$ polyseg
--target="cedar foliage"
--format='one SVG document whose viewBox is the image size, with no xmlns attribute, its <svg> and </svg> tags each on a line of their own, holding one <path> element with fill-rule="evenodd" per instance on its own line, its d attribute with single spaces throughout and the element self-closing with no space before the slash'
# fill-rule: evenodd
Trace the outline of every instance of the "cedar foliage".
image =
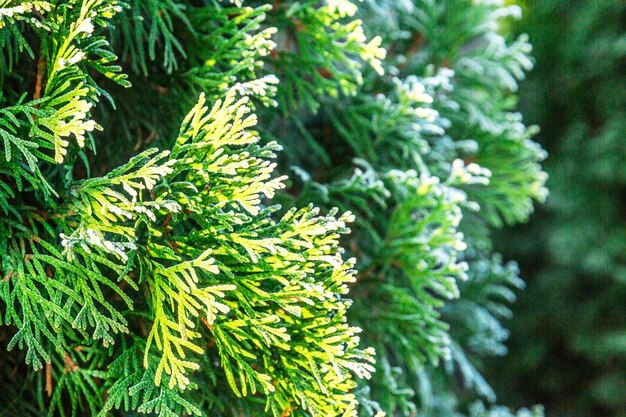
<svg viewBox="0 0 626 417">
<path fill-rule="evenodd" d="M 0 133 L 5 154 L 0 163 L 0 243 L 3 249 L 0 291 L 1 405 L 11 415 L 161 415 L 287 416 L 434 415 L 510 416 L 508 408 L 491 405 L 496 397 L 479 370 L 483 357 L 503 354 L 509 305 L 523 284 L 515 264 L 505 262 L 492 249 L 489 229 L 526 220 L 535 202 L 545 199 L 545 175 L 539 164 L 545 155 L 515 110 L 517 83 L 531 67 L 527 38 L 507 39 L 499 23 L 520 10 L 494 1 L 370 0 L 360 3 L 345 0 L 265 1 L 83 0 L 32 1 L 0 0 Z M 520 417 L 541 414 L 538 409 L 519 411 Z"/>
<path fill-rule="evenodd" d="M 546 161 L 546 169 L 550 174 L 551 198 L 528 226 L 503 235 L 499 247 L 521 261 L 529 281 L 512 323 L 511 356 L 516 359 L 507 363 L 506 373 L 492 372 L 502 393 L 511 401 L 519 402 L 522 398 L 545 402 L 546 411 L 553 415 L 582 416 L 626 416 L 626 342 L 624 306 L 626 302 L 626 236 L 624 204 L 626 153 L 624 138 L 626 76 L 625 72 L 626 44 L 625 29 L 626 5 L 622 1 L 604 0 L 595 2 L 542 0 L 528 3 L 524 19 L 518 27 L 528 32 L 534 44 L 537 68 L 523 85 L 521 105 L 526 116 L 543 127 L 538 137 L 552 156 Z M 550 303 L 545 303 L 542 294 L 550 294 Z"/>
</svg>

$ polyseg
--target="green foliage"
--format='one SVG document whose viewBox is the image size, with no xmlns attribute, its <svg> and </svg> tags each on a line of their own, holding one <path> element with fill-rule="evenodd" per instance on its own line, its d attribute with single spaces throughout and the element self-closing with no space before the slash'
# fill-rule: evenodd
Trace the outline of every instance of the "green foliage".
<svg viewBox="0 0 626 417">
<path fill-rule="evenodd" d="M 266 127 L 285 147 L 288 164 L 300 180 L 294 184 L 298 203 L 313 200 L 326 207 L 337 205 L 356 214 L 357 221 L 347 246 L 358 260 L 359 278 L 353 292 L 355 301 L 350 314 L 364 330 L 364 340 L 377 351 L 377 376 L 360 390 L 365 416 L 381 409 L 392 415 L 449 415 L 481 413 L 479 405 L 468 409 L 470 399 L 478 397 L 493 403 L 496 394 L 479 372 L 484 357 L 505 354 L 504 341 L 508 334 L 502 323 L 511 314 L 506 304 L 515 300 L 514 290 L 523 287 L 515 264 L 507 264 L 492 251 L 488 228 L 525 220 L 532 210 L 533 200 L 544 200 L 546 175 L 538 165 L 546 153 L 530 139 L 536 128 L 526 128 L 514 110 L 517 82 L 532 65 L 527 55 L 530 49 L 525 36 L 511 42 L 497 31 L 502 18 L 519 15 L 518 7 L 504 7 L 495 2 L 445 1 L 392 2 L 368 1 L 359 14 L 371 32 L 384 34 L 383 43 L 388 49 L 384 78 L 371 70 L 364 71 L 364 84 L 356 93 L 336 99 L 318 91 L 318 106 L 301 105 Z M 510 413 L 496 406 L 490 413 Z M 306 142 L 293 132 L 303 133 Z M 319 110 L 309 114 L 306 108 Z"/>
<path fill-rule="evenodd" d="M 535 202 L 546 196 L 540 162 L 545 156 L 515 110 L 517 82 L 531 66 L 526 37 L 511 41 L 498 31 L 504 18 L 519 11 L 516 7 L 468 0 L 423 1 L 339 0 L 221 2 L 66 0 L 32 3 L 5 0 L 0 9 L 0 115 L 0 134 L 5 151 L 0 163 L 2 278 L 0 285 L 0 345 L 6 353 L 0 360 L 0 402 L 10 413 L 24 415 L 294 416 L 417 415 L 513 416 L 509 408 L 493 405 L 496 396 L 480 371 L 484 357 L 504 354 L 509 304 L 523 285 L 514 263 L 506 263 L 491 249 L 490 228 L 526 220 Z M 516 415 L 540 416 L 539 408 Z"/>
<path fill-rule="evenodd" d="M 625 236 L 623 203 L 626 154 L 623 139 L 626 111 L 624 107 L 625 78 L 623 65 L 625 56 L 624 17 L 626 9 L 621 1 L 602 1 L 594 2 L 543 0 L 529 3 L 521 28 L 529 33 L 536 47 L 537 70 L 523 86 L 523 110 L 528 117 L 542 126 L 541 142 L 552 152 L 545 169 L 549 172 L 552 195 L 532 226 L 516 230 L 514 235 L 504 235 L 501 247 L 508 253 L 521 259 L 530 279 L 528 291 L 523 298 L 513 323 L 512 353 L 516 360 L 507 364 L 507 371 L 496 375 L 500 391 L 513 401 L 520 402 L 519 397 L 544 399 L 548 414 L 557 415 L 586 416 L 626 416 L 626 400 L 624 393 L 626 370 L 625 318 L 623 308 L 626 297 L 626 283 L 624 271 Z"/>
</svg>

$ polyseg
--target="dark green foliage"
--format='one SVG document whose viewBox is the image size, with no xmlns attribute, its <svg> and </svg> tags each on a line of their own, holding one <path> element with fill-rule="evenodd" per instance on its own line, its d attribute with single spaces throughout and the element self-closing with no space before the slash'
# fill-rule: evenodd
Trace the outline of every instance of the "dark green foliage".
<svg viewBox="0 0 626 417">
<path fill-rule="evenodd" d="M 534 45 L 537 68 L 523 87 L 523 109 L 528 118 L 542 126 L 541 141 L 552 154 L 546 165 L 550 178 L 551 198 L 531 226 L 515 230 L 515 235 L 504 235 L 499 246 L 509 254 L 523 260 L 522 266 L 531 283 L 516 311 L 513 325 L 512 358 L 497 376 L 499 391 L 518 402 L 529 398 L 544 402 L 549 416 L 626 416 L 626 276 L 625 272 L 626 234 L 624 211 L 626 148 L 624 144 L 626 75 L 624 69 L 626 54 L 625 22 L 626 8 L 623 2 L 606 0 L 594 2 L 541 0 L 528 3 L 526 18 L 519 27 L 529 33 Z"/>
<path fill-rule="evenodd" d="M 0 109 L 4 156 L 0 163 L 0 244 L 3 250 L 0 289 L 0 378 L 0 404 L 12 415 L 305 416 L 512 416 L 538 416 L 541 409 L 514 411 L 494 405 L 495 393 L 480 373 L 483 359 L 504 353 L 509 305 L 522 285 L 515 263 L 506 263 L 491 248 L 490 228 L 524 221 L 546 192 L 540 163 L 545 155 L 515 110 L 517 83 L 531 66 L 527 38 L 507 39 L 499 25 L 520 10 L 491 1 L 450 0 L 440 1 L 329 0 L 285 1 L 150 1 L 66 0 L 36 3 L 0 0 Z"/>
</svg>

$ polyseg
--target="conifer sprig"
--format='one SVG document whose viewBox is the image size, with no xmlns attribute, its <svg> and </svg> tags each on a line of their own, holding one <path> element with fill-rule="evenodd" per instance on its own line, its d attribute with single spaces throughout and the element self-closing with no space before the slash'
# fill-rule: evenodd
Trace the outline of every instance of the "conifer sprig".
<svg viewBox="0 0 626 417">
<path fill-rule="evenodd" d="M 517 81 L 530 66 L 526 39 L 509 42 L 496 31 L 502 17 L 518 10 L 491 2 L 445 1 L 334 0 L 225 2 L 65 0 L 38 3 L 0 0 L 0 101 L 0 205 L 5 216 L 1 218 L 0 346 L 9 352 L 0 358 L 0 374 L 12 383 L 0 385 L 0 404 L 10 395 L 26 399 L 8 407 L 24 415 L 160 415 L 287 416 L 426 415 L 510 415 L 508 409 L 461 405 L 459 390 L 466 390 L 489 402 L 495 399 L 477 364 L 486 355 L 503 353 L 505 307 L 521 284 L 516 268 L 491 252 L 489 227 L 524 220 L 545 192 L 540 162 L 544 155 L 513 108 Z"/>
</svg>

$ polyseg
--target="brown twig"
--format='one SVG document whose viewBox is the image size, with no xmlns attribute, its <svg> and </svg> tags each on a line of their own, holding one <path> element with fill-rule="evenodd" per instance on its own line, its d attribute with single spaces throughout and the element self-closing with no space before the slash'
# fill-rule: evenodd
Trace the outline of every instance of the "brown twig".
<svg viewBox="0 0 626 417">
<path fill-rule="evenodd" d="M 64 369 L 64 373 L 77 371 L 79 368 L 77 364 L 73 361 L 67 352 L 66 351 L 64 358 L 65 367 Z"/>
<path fill-rule="evenodd" d="M 6 276 L 0 282 L 7 282 L 13 277 L 14 273 L 13 269 L 12 271 L 11 269 Z"/>
<path fill-rule="evenodd" d="M 46 376 L 46 381 L 45 390 L 48 397 L 51 397 L 52 395 L 53 388 L 52 383 L 52 364 L 50 363 L 46 363 L 46 373 L 45 378 Z"/>
<path fill-rule="evenodd" d="M 200 318 L 200 319 L 203 324 L 210 330 L 214 329 L 213 328 L 213 325 L 209 323 L 207 319 L 203 317 Z"/>
<path fill-rule="evenodd" d="M 168 227 L 171 222 L 173 218 L 173 217 L 171 213 L 168 213 L 165 218 L 161 226 L 161 229 L 164 229 Z"/>
<path fill-rule="evenodd" d="M 37 67 L 37 71 L 35 89 L 33 96 L 33 100 L 38 100 L 41 96 L 42 84 L 43 74 L 45 70 L 46 66 L 45 57 L 41 56 L 38 61 Z"/>
<path fill-rule="evenodd" d="M 280 416 L 281 417 L 289 417 L 292 413 L 294 411 L 299 407 L 295 406 L 294 407 L 288 408 L 283 411 Z"/>
</svg>

